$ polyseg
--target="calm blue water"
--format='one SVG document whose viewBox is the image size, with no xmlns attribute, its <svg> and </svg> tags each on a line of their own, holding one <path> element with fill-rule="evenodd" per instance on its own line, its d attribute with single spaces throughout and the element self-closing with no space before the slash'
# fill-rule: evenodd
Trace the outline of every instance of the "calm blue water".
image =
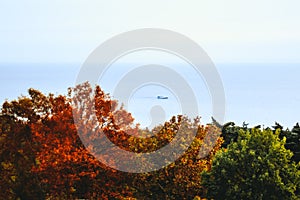
<svg viewBox="0 0 300 200">
<path fill-rule="evenodd" d="M 226 96 L 226 112 L 225 121 L 235 121 L 238 125 L 244 121 L 248 122 L 252 125 L 263 124 L 267 126 L 273 125 L 276 120 L 285 126 L 292 127 L 296 122 L 300 122 L 300 64 L 216 64 L 223 82 Z M 27 89 L 31 87 L 41 90 L 45 93 L 66 94 L 68 87 L 73 86 L 80 69 L 80 64 L 22 64 L 2 64 L 0 66 L 0 102 L 16 99 L 19 95 L 27 95 Z M 181 112 L 180 101 L 176 100 L 176 95 L 169 90 L 158 85 L 146 85 L 133 92 L 128 104 L 128 110 L 131 111 L 138 122 L 147 127 L 151 124 L 151 110 L 161 114 L 154 122 L 157 123 L 164 121 L 174 114 L 178 114 Z M 196 76 L 190 71 L 181 70 L 181 73 L 184 79 L 189 83 L 196 94 L 198 101 L 199 110 L 203 118 L 202 123 L 209 123 L 212 109 L 209 93 L 203 80 Z M 120 72 L 125 72 L 129 64 L 122 66 L 122 70 L 112 69 L 100 82 L 105 91 L 114 94 L 114 88 L 122 76 Z M 156 95 L 164 95 L 169 96 L 169 100 L 157 100 Z"/>
</svg>

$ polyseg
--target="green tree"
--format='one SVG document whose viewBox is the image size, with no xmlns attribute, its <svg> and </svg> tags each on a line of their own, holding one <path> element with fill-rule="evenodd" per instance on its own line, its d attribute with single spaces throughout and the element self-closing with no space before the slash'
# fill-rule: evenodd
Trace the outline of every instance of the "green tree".
<svg viewBox="0 0 300 200">
<path fill-rule="evenodd" d="M 281 132 L 280 133 L 279 137 L 281 138 L 285 137 L 286 138 L 286 142 L 285 147 L 293 152 L 293 155 L 292 160 L 296 162 L 299 162 L 300 160 L 300 127 L 298 122 L 294 127 L 293 127 L 291 131 L 288 129 L 284 130 L 283 127 L 279 123 L 275 122 L 275 126 L 272 126 L 275 130 L 280 129 Z"/>
<path fill-rule="evenodd" d="M 239 135 L 236 142 L 229 144 L 227 149 L 224 149 L 216 154 L 211 170 L 202 172 L 202 184 L 206 189 L 206 195 L 208 198 L 219 199 L 300 199 L 296 195 L 299 185 L 300 172 L 299 171 L 299 164 L 290 161 L 292 155 L 291 151 L 285 149 L 285 138 L 280 140 L 279 136 L 280 132 L 279 130 L 274 133 L 270 130 L 253 129 L 249 131 L 240 130 Z"/>
</svg>

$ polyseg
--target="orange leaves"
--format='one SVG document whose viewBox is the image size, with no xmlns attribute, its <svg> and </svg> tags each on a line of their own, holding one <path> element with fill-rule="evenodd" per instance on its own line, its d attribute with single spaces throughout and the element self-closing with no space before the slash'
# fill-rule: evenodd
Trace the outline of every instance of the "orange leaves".
<svg viewBox="0 0 300 200">
<path fill-rule="evenodd" d="M 96 172 L 89 172 L 83 171 L 79 173 L 79 176 L 82 176 L 80 177 L 85 176 L 89 176 L 90 178 L 94 178 L 98 175 L 97 174 Z"/>
<path fill-rule="evenodd" d="M 202 170 L 210 169 L 212 157 L 220 147 L 222 140 L 218 137 L 218 133 L 214 128 L 210 129 L 201 125 L 198 117 L 194 121 L 182 116 L 174 117 L 163 125 L 156 127 L 151 131 L 147 129 L 140 129 L 139 125 L 134 123 L 134 118 L 123 107 L 119 107 L 117 101 L 113 100 L 97 86 L 93 89 L 87 82 L 69 90 L 69 97 L 51 95 L 46 96 L 34 89 L 30 89 L 30 98 L 22 97 L 18 101 L 6 102 L 3 106 L 3 112 L 0 116 L 2 122 L 0 128 L 0 141 L 7 141 L 3 147 L 6 151 L 0 150 L 3 154 L 10 152 L 4 163 L 1 159 L 0 174 L 5 180 L 16 183 L 25 183 L 32 178 L 22 180 L 17 174 L 24 174 L 21 168 L 25 168 L 29 174 L 38 179 L 43 194 L 49 194 L 48 198 L 54 198 L 73 199 L 77 198 L 100 199 L 132 199 L 132 191 L 136 191 L 136 195 L 142 199 L 148 197 L 160 199 L 165 198 L 191 199 L 196 195 L 201 195 L 200 177 L 199 175 Z M 143 156 L 137 164 L 129 155 L 120 153 L 118 148 L 141 154 L 153 152 L 171 143 L 174 139 L 182 143 L 177 147 L 186 150 L 177 160 L 160 170 L 145 174 L 127 174 L 111 169 L 121 163 L 129 163 L 131 167 L 147 168 L 151 163 L 143 162 Z M 178 154 L 177 152 L 172 152 L 166 155 L 161 154 L 167 164 L 168 156 Z M 105 136 L 114 144 L 108 146 L 103 140 Z M 201 151 L 209 153 L 204 157 L 200 157 Z M 107 161 L 108 167 L 101 163 L 101 159 Z M 176 137 L 180 131 L 183 133 L 180 138 Z M 189 147 L 186 141 L 193 141 Z M 7 174 L 2 173 L 3 168 Z"/>
<path fill-rule="evenodd" d="M 133 120 L 125 110 L 118 112 L 116 102 L 109 99 L 98 86 L 94 94 L 95 99 L 93 101 L 93 90 L 87 85 L 84 84 L 70 90 L 70 95 L 74 92 L 81 94 L 72 99 L 61 96 L 56 97 L 52 96 L 48 97 L 47 102 L 49 102 L 48 114 L 42 118 L 42 123 L 35 123 L 30 126 L 33 131 L 33 136 L 34 140 L 38 145 L 38 150 L 36 153 L 38 164 L 32 168 L 32 172 L 36 173 L 42 182 L 46 184 L 51 195 L 58 196 L 62 194 L 71 195 L 85 191 L 84 198 L 104 196 L 117 195 L 120 193 L 109 192 L 111 189 L 116 190 L 118 181 L 114 182 L 110 179 L 120 179 L 115 175 L 116 171 L 107 167 L 102 164 L 90 154 L 90 151 L 99 151 L 101 147 L 101 143 L 97 143 L 101 137 L 107 137 L 102 132 L 109 135 L 113 141 L 123 140 L 127 139 L 125 132 L 119 129 L 130 127 Z M 77 117 L 78 127 L 82 138 L 79 137 L 73 118 L 73 111 Z M 81 139 L 86 140 L 91 142 L 87 149 L 82 145 Z M 91 113 L 95 107 L 96 109 L 97 118 L 91 117 Z M 118 117 L 114 119 L 113 112 L 116 112 Z M 110 183 L 107 188 L 103 183 Z M 76 103 L 71 105 L 71 100 Z M 72 111 L 72 106 L 76 107 Z M 110 163 L 112 167 L 115 163 Z M 85 189 L 88 186 L 89 190 Z"/>
</svg>

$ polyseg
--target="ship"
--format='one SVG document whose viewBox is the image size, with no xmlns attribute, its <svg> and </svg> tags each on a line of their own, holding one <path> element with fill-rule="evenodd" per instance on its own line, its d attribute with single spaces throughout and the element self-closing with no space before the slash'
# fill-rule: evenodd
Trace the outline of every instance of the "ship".
<svg viewBox="0 0 300 200">
<path fill-rule="evenodd" d="M 168 97 L 166 96 L 157 96 L 157 99 L 168 99 Z"/>
</svg>

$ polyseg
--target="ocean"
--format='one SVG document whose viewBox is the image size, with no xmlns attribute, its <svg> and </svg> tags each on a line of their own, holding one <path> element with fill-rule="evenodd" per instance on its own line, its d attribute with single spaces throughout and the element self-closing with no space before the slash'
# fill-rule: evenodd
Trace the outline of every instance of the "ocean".
<svg viewBox="0 0 300 200">
<path fill-rule="evenodd" d="M 276 121 L 287 127 L 291 128 L 296 122 L 300 122 L 300 64 L 282 63 L 216 63 L 215 65 L 222 80 L 226 99 L 225 104 L 226 109 L 224 122 L 233 121 L 240 126 L 245 120 L 251 127 L 260 124 L 266 126 L 272 126 Z M 130 88 L 135 79 L 133 75 L 126 79 L 126 75 L 132 71 L 134 65 L 126 63 L 121 65 L 109 68 L 99 82 L 104 91 L 111 94 L 112 97 L 120 100 L 127 99 L 128 101 L 124 103 L 127 110 L 132 113 L 136 123 L 140 123 L 144 127 L 151 127 L 170 119 L 172 115 L 182 114 L 185 106 L 189 107 L 190 110 L 197 110 L 188 98 L 180 99 L 176 93 L 176 90 L 185 90 L 184 83 L 188 84 L 194 93 L 198 107 L 198 114 L 201 115 L 203 124 L 209 123 L 212 115 L 212 105 L 210 93 L 203 78 L 196 74 L 191 70 L 186 70 L 179 65 L 174 65 L 174 70 L 183 77 L 184 84 L 178 79 L 157 73 L 157 77 L 166 80 L 166 82 L 177 86 L 174 91 L 170 85 L 153 83 L 136 85 L 135 89 L 130 93 L 122 94 L 124 90 Z M 63 94 L 67 94 L 67 88 L 74 86 L 81 67 L 81 63 L 0 63 L 0 104 L 7 100 L 12 100 L 22 95 L 27 95 L 28 88 L 34 88 L 46 93 Z M 157 99 L 157 95 L 167 96 L 169 99 Z M 120 93 L 115 94 L 116 87 L 119 87 Z M 142 76 L 148 76 L 144 74 Z"/>
</svg>

